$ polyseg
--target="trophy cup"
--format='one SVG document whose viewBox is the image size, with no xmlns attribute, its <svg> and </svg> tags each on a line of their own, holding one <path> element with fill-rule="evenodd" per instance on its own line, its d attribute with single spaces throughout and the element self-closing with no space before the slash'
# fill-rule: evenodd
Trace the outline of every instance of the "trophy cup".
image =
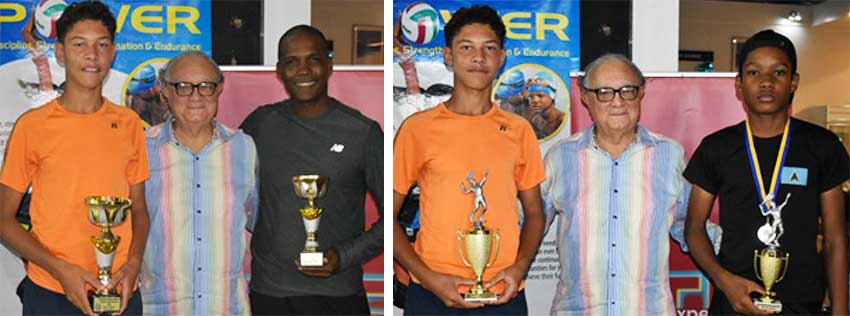
<svg viewBox="0 0 850 316">
<path fill-rule="evenodd" d="M 106 196 L 90 196 L 85 198 L 85 202 L 88 208 L 88 217 L 90 222 L 103 228 L 98 236 L 90 236 L 94 245 L 98 268 L 98 279 L 103 286 L 107 286 L 110 282 L 112 265 L 117 248 L 120 241 L 120 236 L 115 236 L 109 228 L 123 223 L 132 204 L 131 199 Z M 120 311 L 121 305 L 121 298 L 113 288 L 112 290 L 98 290 L 91 294 L 90 301 L 93 312 L 100 314 L 111 314 Z"/>
<path fill-rule="evenodd" d="M 766 293 L 759 298 L 754 298 L 753 301 L 756 307 L 762 310 L 776 312 L 781 312 L 782 308 L 782 304 L 779 300 L 774 298 L 775 294 L 771 290 L 775 284 L 783 279 L 787 271 L 790 255 L 779 250 L 779 238 L 784 232 L 781 217 L 782 208 L 787 204 L 790 192 L 784 201 L 781 205 L 777 206 L 772 201 L 772 196 L 770 196 L 759 206 L 764 216 L 767 216 L 767 221 L 764 225 L 760 227 L 757 233 L 758 238 L 768 247 L 764 249 L 754 251 L 754 265 L 756 277 L 763 282 Z"/>
<path fill-rule="evenodd" d="M 463 295 L 465 301 L 493 301 L 497 300 L 497 295 L 484 287 L 482 278 L 485 268 L 494 263 L 498 255 L 499 250 L 500 236 L 498 230 L 494 232 L 483 226 L 483 218 L 487 208 L 483 193 L 483 186 L 486 181 L 489 170 L 485 170 L 484 176 L 480 182 L 475 180 L 471 170 L 461 184 L 461 188 L 464 194 L 474 193 L 474 208 L 469 217 L 469 221 L 473 224 L 472 228 L 464 232 L 459 229 L 457 233 L 459 255 L 464 265 L 472 268 L 476 278 L 475 284 L 468 292 Z M 470 181 L 470 189 L 465 188 L 465 181 Z M 474 214 L 480 212 L 477 219 Z M 495 239 L 495 249 L 492 247 Z M 466 255 L 463 254 L 466 249 Z"/>
<path fill-rule="evenodd" d="M 328 179 L 326 176 L 312 175 L 299 175 L 292 178 L 296 195 L 301 198 L 307 199 L 307 206 L 299 210 L 303 221 L 306 233 L 305 249 L 300 253 L 300 265 L 307 267 L 318 267 L 323 266 L 323 253 L 318 251 L 319 245 L 316 239 L 316 236 L 320 221 L 320 217 L 323 209 L 315 207 L 315 199 L 325 196 Z"/>
</svg>

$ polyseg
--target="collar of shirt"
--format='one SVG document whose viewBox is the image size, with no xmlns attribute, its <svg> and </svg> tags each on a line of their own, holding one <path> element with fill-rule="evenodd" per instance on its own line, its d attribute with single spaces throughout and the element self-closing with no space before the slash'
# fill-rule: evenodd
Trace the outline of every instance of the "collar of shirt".
<svg viewBox="0 0 850 316">
<path fill-rule="evenodd" d="M 148 134 L 147 138 L 152 139 L 158 145 L 163 145 L 169 143 L 178 143 L 174 135 L 173 126 L 173 119 L 166 121 L 166 123 L 159 125 L 159 131 L 152 134 Z M 230 131 L 217 121 L 213 120 L 212 122 L 214 126 L 213 135 L 211 141 L 219 140 L 222 143 L 226 143 L 234 136 L 235 132 Z M 151 128 L 157 128 L 156 126 Z"/>
<path fill-rule="evenodd" d="M 657 144 L 657 138 L 639 124 L 637 124 L 637 136 L 634 142 L 645 145 L 649 146 L 653 146 Z M 595 146 L 594 130 L 596 127 L 595 123 L 592 123 L 590 127 L 585 130 L 577 141 L 580 148 L 587 148 Z"/>
</svg>

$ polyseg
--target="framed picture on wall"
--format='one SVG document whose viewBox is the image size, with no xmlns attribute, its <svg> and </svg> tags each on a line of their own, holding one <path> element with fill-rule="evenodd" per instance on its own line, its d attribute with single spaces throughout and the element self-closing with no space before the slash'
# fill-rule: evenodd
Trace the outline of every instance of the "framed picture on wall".
<svg viewBox="0 0 850 316">
<path fill-rule="evenodd" d="M 354 25 L 353 29 L 352 48 L 352 64 L 367 65 L 379 65 L 383 64 L 383 29 L 381 26 L 367 25 Z"/>
<path fill-rule="evenodd" d="M 745 37 L 732 37 L 731 42 L 731 56 L 730 58 L 731 62 L 730 69 L 733 73 L 738 71 L 737 66 L 737 57 L 742 48 L 743 44 L 749 38 Z"/>
</svg>

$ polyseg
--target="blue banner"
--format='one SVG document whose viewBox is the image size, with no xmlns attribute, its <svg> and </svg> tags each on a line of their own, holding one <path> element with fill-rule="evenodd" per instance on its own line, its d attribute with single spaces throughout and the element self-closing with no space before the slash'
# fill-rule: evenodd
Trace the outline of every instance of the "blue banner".
<svg viewBox="0 0 850 316">
<path fill-rule="evenodd" d="M 211 0 L 172 0 L 164 1 L 142 0 L 103 0 L 116 18 L 116 56 L 108 77 L 104 83 L 103 93 L 111 102 L 133 108 L 149 126 L 163 121 L 167 109 L 159 100 L 158 71 L 168 59 L 186 50 L 201 50 L 211 55 Z M 1 139 L 5 141 L 6 125 L 12 125 L 18 116 L 29 108 L 39 106 L 60 94 L 64 86 L 64 67 L 56 62 L 53 49 L 56 39 L 55 23 L 71 1 L 57 0 L 21 0 L 12 2 L 0 2 L 0 81 L 0 90 L 7 105 L 0 110 L 0 120 L 4 121 Z"/>
<path fill-rule="evenodd" d="M 493 99 L 502 109 L 521 115 L 530 121 L 541 143 L 569 134 L 569 72 L 580 70 L 580 45 L 579 0 L 564 1 L 490 1 L 486 3 L 498 12 L 506 26 L 506 61 L 494 85 Z M 446 45 L 443 28 L 456 10 L 476 4 L 470 1 L 448 0 L 426 1 L 394 1 L 394 74 L 395 126 L 412 113 L 435 105 L 448 97 L 452 89 L 452 73 L 444 64 L 442 52 Z"/>
</svg>

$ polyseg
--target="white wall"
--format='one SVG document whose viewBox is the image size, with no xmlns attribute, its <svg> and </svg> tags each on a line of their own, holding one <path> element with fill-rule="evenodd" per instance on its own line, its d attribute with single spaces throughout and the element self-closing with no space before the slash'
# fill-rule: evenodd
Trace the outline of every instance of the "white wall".
<svg viewBox="0 0 850 316">
<path fill-rule="evenodd" d="M 311 0 L 265 0 L 263 4 L 263 65 L 274 66 L 277 60 L 277 44 L 280 37 L 287 30 L 293 26 L 303 24 L 311 24 Z"/>
<path fill-rule="evenodd" d="M 632 4 L 632 60 L 643 72 L 678 72 L 679 28 L 679 0 L 634 0 Z"/>
<path fill-rule="evenodd" d="M 0 314 L 5 315 L 20 315 L 22 311 L 20 301 L 15 292 L 18 285 L 26 274 L 21 259 L 14 254 L 8 249 L 4 245 L 0 244 Z"/>
</svg>

